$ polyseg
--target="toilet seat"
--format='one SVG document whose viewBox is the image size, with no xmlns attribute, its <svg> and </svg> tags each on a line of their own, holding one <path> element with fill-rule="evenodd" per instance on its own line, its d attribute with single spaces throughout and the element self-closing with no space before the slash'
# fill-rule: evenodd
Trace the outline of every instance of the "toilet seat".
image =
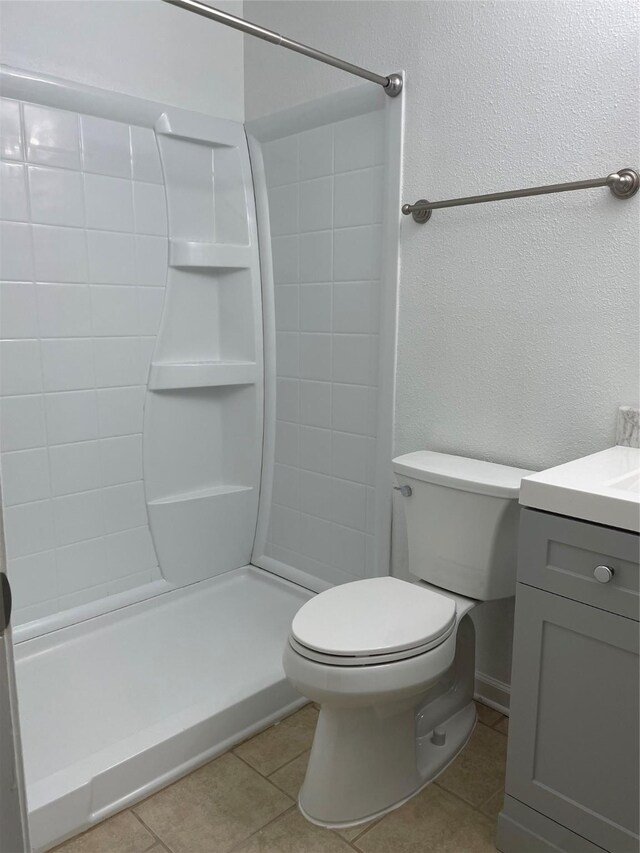
<svg viewBox="0 0 640 853">
<path fill-rule="evenodd" d="M 454 599 L 433 590 L 391 577 L 361 580 L 338 586 L 321 593 L 302 607 L 294 617 L 289 643 L 297 653 L 313 661 L 335 666 L 366 666 L 404 660 L 424 653 L 443 643 L 456 627 L 456 603 Z"/>
<path fill-rule="evenodd" d="M 442 644 L 453 631 L 453 626 L 446 633 L 433 642 L 414 648 L 393 653 L 362 656 L 326 655 L 304 646 L 290 636 L 289 641 L 291 648 L 303 657 L 315 662 L 333 666 L 346 667 L 379 665 L 404 660 L 418 656 Z"/>
</svg>

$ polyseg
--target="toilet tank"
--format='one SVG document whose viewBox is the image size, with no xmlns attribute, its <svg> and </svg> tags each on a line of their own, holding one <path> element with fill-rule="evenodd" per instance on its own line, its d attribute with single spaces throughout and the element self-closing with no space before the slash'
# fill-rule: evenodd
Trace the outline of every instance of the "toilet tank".
<svg viewBox="0 0 640 853">
<path fill-rule="evenodd" d="M 534 472 L 469 458 L 427 451 L 420 451 L 400 456 L 393 460 L 393 469 L 399 486 L 411 487 L 402 491 L 407 525 L 410 574 L 440 588 L 479 600 L 504 598 L 515 595 L 517 538 L 519 514 L 518 499 L 521 479 Z"/>
</svg>

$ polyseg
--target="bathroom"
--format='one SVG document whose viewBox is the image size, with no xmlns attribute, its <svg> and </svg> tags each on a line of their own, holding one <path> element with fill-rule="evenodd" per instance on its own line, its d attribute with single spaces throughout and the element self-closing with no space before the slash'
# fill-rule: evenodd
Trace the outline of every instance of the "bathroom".
<svg viewBox="0 0 640 853">
<path fill-rule="evenodd" d="M 633 2 L 494 0 L 216 0 L 217 18 L 195 0 L 0 0 L 0 460 L 3 596 L 0 648 L 0 852 L 129 853 L 468 853 L 625 853 L 638 849 L 639 244 L 639 11 Z M 510 200 L 427 209 L 416 203 L 519 190 Z"/>
</svg>

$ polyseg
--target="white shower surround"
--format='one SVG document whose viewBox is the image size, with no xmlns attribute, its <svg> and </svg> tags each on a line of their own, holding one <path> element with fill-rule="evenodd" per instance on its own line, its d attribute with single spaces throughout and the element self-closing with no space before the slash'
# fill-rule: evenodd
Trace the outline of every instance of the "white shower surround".
<svg viewBox="0 0 640 853">
<path fill-rule="evenodd" d="M 389 573 L 393 433 L 403 98 L 391 99 L 373 86 L 364 85 L 247 123 L 258 212 L 265 318 L 265 446 L 260 508 L 252 563 L 318 592 L 332 585 Z"/>
<path fill-rule="evenodd" d="M 36 618 L 18 628 L 16 653 L 30 825 L 34 849 L 43 850 L 153 791 L 301 703 L 283 675 L 281 652 L 292 617 L 310 593 L 248 565 L 256 526 L 262 447 L 263 384 L 261 299 L 255 212 L 247 143 L 242 125 L 49 78 L 3 69 L 5 107 L 24 101 L 43 113 L 42 135 L 58 121 L 97 132 L 99 159 L 89 162 L 90 145 L 83 153 L 87 184 L 95 181 L 89 167 L 106 171 L 103 189 L 115 181 L 125 200 L 102 227 L 107 236 L 120 230 L 123 216 L 164 229 L 162 263 L 153 268 L 163 285 L 169 269 L 163 321 L 153 348 L 146 346 L 146 362 L 135 365 L 139 396 L 136 469 L 150 549 L 147 509 L 162 572 L 125 591 L 92 585 L 88 602 L 52 599 L 52 613 L 22 612 Z M 69 261 L 63 271 L 78 288 L 90 289 L 85 270 L 53 243 L 50 262 Z M 29 363 L 18 362 L 5 389 L 16 395 L 44 390 L 27 385 Z M 149 281 L 125 283 L 107 277 L 100 293 L 147 292 Z M 127 180 L 130 133 L 138 141 L 143 128 L 147 156 L 134 159 L 134 184 Z M 141 188 L 155 192 L 151 205 L 134 207 L 140 169 L 154 167 Z M 63 225 L 79 246 L 94 235 L 79 213 L 73 228 Z M 8 567 L 20 598 L 40 586 L 31 576 L 22 585 L 15 562 Z M 82 182 L 72 160 L 57 163 L 61 176 Z M 126 254 L 113 245 L 104 266 L 121 267 Z M 10 507 L 6 508 L 9 545 L 19 540 Z M 107 317 L 126 325 L 133 322 L 124 305 Z M 78 566 L 78 581 L 95 568 L 90 559 Z M 109 210 L 94 197 L 93 215 L 104 216 Z M 26 262 L 10 243 L 8 259 Z M 72 133 L 72 153 L 80 160 L 80 145 Z M 79 475 L 83 469 L 77 460 L 66 473 Z M 106 412 L 122 419 L 122 405 Z M 94 326 L 105 321 L 104 312 L 93 316 Z M 23 422 L 26 436 L 33 430 L 28 416 Z M 52 226 L 23 224 L 29 238 L 31 229 Z M 120 566 L 107 562 L 117 581 Z M 23 539 L 38 532 L 26 525 Z M 60 159 L 67 151 L 44 151 Z M 78 489 L 79 507 L 88 494 Z M 84 534 L 81 512 L 75 522 Z M 67 366 L 82 368 L 78 358 Z M 136 702 L 122 701 L 135 692 Z"/>
<path fill-rule="evenodd" d="M 2 231 L 0 344 L 2 356 L 2 464 L 8 559 L 16 603 L 14 624 L 32 623 L 31 632 L 54 626 L 60 613 L 158 581 L 161 574 L 148 526 L 142 468 L 143 407 L 148 373 L 163 305 L 167 272 L 167 222 L 163 174 L 153 129 L 128 121 L 116 121 L 86 113 L 2 98 Z M 11 91 L 11 78 L 3 86 L 4 95 Z"/>
<path fill-rule="evenodd" d="M 249 563 L 255 530 L 260 479 L 263 396 L 261 296 L 255 211 L 247 146 L 243 125 L 54 79 L 3 69 L 4 116 L 23 100 L 29 121 L 33 112 L 40 118 L 39 135 L 45 139 L 48 125 L 57 136 L 69 126 L 69 150 L 25 151 L 23 159 L 53 161 L 52 175 L 79 181 L 80 199 L 75 207 L 65 198 L 60 208 L 75 215 L 74 227 L 27 224 L 4 222 L 12 237 L 17 227 L 28 243 L 4 244 L 5 268 L 18 256 L 5 278 L 22 291 L 38 287 L 43 296 L 71 289 L 95 309 L 80 329 L 77 305 L 42 306 L 40 324 L 59 318 L 51 340 L 8 340 L 1 345 L 21 357 L 3 360 L 4 441 L 18 433 L 9 404 L 46 400 L 47 425 L 42 438 L 28 440 L 38 425 L 28 411 L 20 417 L 20 443 L 3 456 L 6 491 L 5 511 L 10 569 L 16 589 L 17 642 Z M 52 373 L 45 345 L 89 346 L 88 368 L 75 350 L 56 371 L 62 386 L 43 384 L 39 373 Z M 93 347 L 114 343 L 105 364 L 105 390 L 92 390 Z M 47 265 L 31 259 L 31 229 L 53 234 Z M 60 449 L 68 452 L 59 474 L 74 482 L 58 493 L 52 470 Z M 115 439 L 138 442 L 110 460 L 102 447 Z M 55 435 L 54 405 L 78 399 Z M 14 461 L 32 461 L 44 471 L 26 469 L 23 487 L 14 474 Z M 143 350 L 132 364 L 120 352 L 131 342 Z M 145 533 L 145 542 L 120 543 L 120 538 Z M 98 237 L 112 241 L 94 256 L 93 245 Z M 86 481 L 92 471 L 88 451 L 95 454 L 96 483 Z M 150 263 L 148 240 L 162 241 Z M 12 291 L 4 301 L 10 315 L 16 314 Z M 36 306 L 19 303 L 21 320 Z M 123 456 L 131 458 L 127 471 L 118 478 Z M 161 296 L 145 313 L 149 294 Z M 2 161 L 21 169 L 41 167 Z M 120 491 L 138 489 L 127 501 Z M 31 148 L 42 141 L 34 131 Z M 131 184 L 130 133 L 134 180 Z M 89 193 L 98 179 L 100 193 Z M 84 177 L 87 214 L 82 202 Z M 35 284 L 35 280 L 72 283 Z"/>
<path fill-rule="evenodd" d="M 149 371 L 144 410 L 144 489 L 163 578 L 19 626 L 16 659 L 33 849 L 43 851 L 185 773 L 303 702 L 284 678 L 280 654 L 294 613 L 325 581 L 287 567 L 269 566 L 300 585 L 248 565 L 256 528 L 259 486 L 262 501 L 258 543 L 269 515 L 275 415 L 275 358 L 270 241 L 264 182 L 255 177 L 263 245 L 261 261 L 266 304 L 262 315 L 255 214 L 247 147 L 243 126 L 51 78 L 3 69 L 4 96 L 156 131 L 168 197 L 169 275 L 163 318 Z M 376 485 L 382 488 L 375 519 L 378 548 L 370 573 L 385 573 L 389 541 L 389 454 L 392 426 L 399 174 L 402 108 L 400 98 L 387 118 L 388 167 L 385 179 L 385 207 L 393 212 L 384 225 L 393 249 L 385 254 L 383 302 L 386 334 L 381 337 L 382 376 Z M 365 88 L 307 107 L 309 116 L 321 108 L 333 121 L 372 108 Z M 268 377 L 263 401 L 262 326 L 264 321 Z M 263 475 L 261 479 L 263 403 L 266 414 Z M 137 703 L 121 702 L 123 693 L 136 693 Z M 223 529 L 228 540 L 220 546 Z"/>
</svg>

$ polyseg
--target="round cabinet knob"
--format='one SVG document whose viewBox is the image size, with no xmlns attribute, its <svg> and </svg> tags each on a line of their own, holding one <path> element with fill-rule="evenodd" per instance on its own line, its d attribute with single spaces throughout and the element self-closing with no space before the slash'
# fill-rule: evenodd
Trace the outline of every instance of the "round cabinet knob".
<svg viewBox="0 0 640 853">
<path fill-rule="evenodd" d="M 594 576 L 597 581 L 602 584 L 609 583 L 613 577 L 614 573 L 613 569 L 607 566 L 603 565 L 598 565 L 594 570 Z"/>
</svg>

